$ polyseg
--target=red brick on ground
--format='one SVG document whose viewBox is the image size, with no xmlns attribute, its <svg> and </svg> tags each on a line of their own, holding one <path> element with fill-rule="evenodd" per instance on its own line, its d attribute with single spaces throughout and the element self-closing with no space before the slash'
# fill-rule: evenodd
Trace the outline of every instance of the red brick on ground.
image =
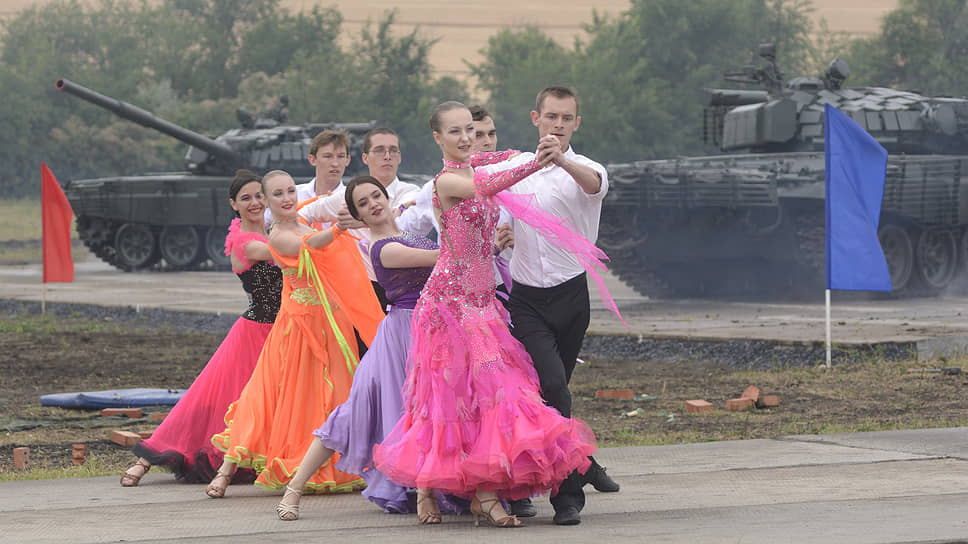
<svg viewBox="0 0 968 544">
<path fill-rule="evenodd" d="M 687 412 L 698 413 L 706 412 L 714 410 L 714 405 L 707 401 L 700 399 L 695 400 L 689 400 L 685 401 L 685 409 Z"/>
<path fill-rule="evenodd" d="M 596 391 L 595 396 L 596 399 L 609 399 L 634 400 L 634 391 L 631 389 L 609 389 L 607 390 L 600 390 Z"/>
<path fill-rule="evenodd" d="M 149 416 L 149 420 L 154 421 L 160 421 L 164 420 L 168 413 L 169 412 L 164 412 L 162 413 L 151 413 Z"/>
<path fill-rule="evenodd" d="M 776 407 L 780 405 L 780 399 L 778 395 L 762 395 L 755 405 L 759 408 L 769 408 Z"/>
<path fill-rule="evenodd" d="M 141 439 L 146 439 L 144 440 L 151 438 L 153 431 L 148 430 L 150 431 L 141 431 L 137 433 Z"/>
<path fill-rule="evenodd" d="M 30 449 L 26 447 L 13 448 L 14 467 L 17 469 L 27 469 L 29 466 L 29 455 Z"/>
<path fill-rule="evenodd" d="M 753 405 L 752 399 L 745 397 L 742 397 L 734 399 L 728 399 L 726 402 L 726 409 L 732 411 L 745 410 L 749 408 Z"/>
<path fill-rule="evenodd" d="M 138 443 L 142 439 L 139 435 L 131 432 L 114 430 L 111 434 L 111 441 L 125 447 L 129 447 Z"/>
<path fill-rule="evenodd" d="M 79 465 L 84 464 L 86 460 L 87 448 L 86 444 L 72 444 L 72 461 L 74 465 Z"/>
<path fill-rule="evenodd" d="M 760 390 L 756 387 L 752 385 L 748 386 L 741 396 L 741 398 L 747 398 L 751 399 L 755 404 L 758 399 L 760 394 Z"/>
<path fill-rule="evenodd" d="M 106 408 L 101 411 L 102 417 L 105 417 L 123 415 L 132 418 L 141 418 L 143 415 L 143 410 L 140 408 Z"/>
</svg>

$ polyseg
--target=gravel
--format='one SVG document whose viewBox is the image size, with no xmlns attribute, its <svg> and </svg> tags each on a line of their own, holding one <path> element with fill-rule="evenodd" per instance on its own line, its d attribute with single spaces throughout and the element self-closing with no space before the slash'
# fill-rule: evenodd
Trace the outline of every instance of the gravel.
<svg viewBox="0 0 968 544">
<path fill-rule="evenodd" d="M 226 334 L 240 315 L 232 314 L 174 311 L 156 308 L 146 308 L 103 306 L 83 304 L 55 303 L 47 303 L 46 308 L 47 313 L 59 317 L 92 319 L 115 323 L 120 326 L 130 326 L 134 328 L 157 327 L 165 327 L 174 330 L 218 333 Z M 0 299 L 0 315 L 22 315 L 37 316 L 41 314 L 41 306 L 39 302 L 30 302 L 8 299 Z"/>
<path fill-rule="evenodd" d="M 763 370 L 778 367 L 801 367 L 822 364 L 826 359 L 823 343 L 796 344 L 755 340 L 693 341 L 678 339 L 652 339 L 635 336 L 587 335 L 580 356 L 589 357 L 640 360 L 672 360 L 713 362 L 730 368 Z M 178 330 L 226 334 L 239 316 L 213 313 L 173 311 L 155 308 L 116 307 L 79 304 L 53 303 L 47 305 L 47 313 L 60 317 L 96 319 L 136 328 L 163 327 Z M 903 360 L 917 357 L 914 343 L 892 343 L 853 347 L 849 350 L 835 349 L 832 353 L 833 360 L 839 364 L 875 359 L 882 360 Z M 0 299 L 0 315 L 40 315 L 40 303 L 5 299 Z"/>
</svg>

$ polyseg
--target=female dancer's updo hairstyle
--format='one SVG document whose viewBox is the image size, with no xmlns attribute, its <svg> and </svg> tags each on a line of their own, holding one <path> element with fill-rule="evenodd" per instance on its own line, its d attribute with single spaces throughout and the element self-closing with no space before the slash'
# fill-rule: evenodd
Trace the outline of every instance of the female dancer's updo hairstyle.
<svg viewBox="0 0 968 544">
<path fill-rule="evenodd" d="M 352 217 L 361 221 L 353 195 L 354 190 L 359 186 L 365 184 L 371 184 L 377 186 L 386 198 L 389 200 L 389 196 L 385 187 L 374 177 L 367 175 L 362 175 L 354 178 L 348 183 L 344 195 L 344 197 L 347 208 Z"/>
<path fill-rule="evenodd" d="M 259 182 L 261 185 L 262 177 L 247 169 L 240 169 L 236 171 L 234 178 L 230 182 L 229 194 L 230 200 L 235 201 L 238 194 L 245 185 L 251 182 Z M 241 216 L 238 211 L 233 210 L 237 218 Z"/>
<path fill-rule="evenodd" d="M 467 106 L 457 101 L 447 101 L 440 104 L 434 109 L 430 119 L 430 128 L 435 132 L 440 132 L 440 117 L 445 113 L 454 109 L 458 109 L 460 108 L 467 109 Z"/>
</svg>

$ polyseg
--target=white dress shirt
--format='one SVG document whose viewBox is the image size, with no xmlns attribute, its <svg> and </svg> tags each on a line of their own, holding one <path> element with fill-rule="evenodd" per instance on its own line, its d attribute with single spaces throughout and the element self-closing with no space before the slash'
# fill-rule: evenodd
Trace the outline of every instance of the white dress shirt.
<svg viewBox="0 0 968 544">
<path fill-rule="evenodd" d="M 587 194 L 568 172 L 556 165 L 545 167 L 509 188 L 509 192 L 520 194 L 534 194 L 539 207 L 545 211 L 568 220 L 579 233 L 593 243 L 597 240 L 602 201 L 608 190 L 607 172 L 601 164 L 576 153 L 570 148 L 563 154 L 567 159 L 595 170 L 601 176 L 601 187 L 596 194 Z M 511 266 L 512 278 L 519 283 L 534 287 L 545 288 L 557 286 L 581 274 L 584 270 L 576 258 L 565 249 L 556 246 L 523 221 L 514 221 L 515 242 Z M 523 153 L 511 160 L 515 166 L 534 159 L 534 153 Z"/>
<path fill-rule="evenodd" d="M 341 184 L 331 195 L 321 197 L 306 205 L 299 211 L 299 215 L 304 218 L 310 223 L 332 223 L 337 221 L 339 212 L 345 204 L 345 185 Z M 391 209 L 395 208 L 414 199 L 420 187 L 414 184 L 403 182 L 396 178 L 386 187 L 389 196 Z M 349 233 L 366 243 L 358 244 L 370 281 L 376 281 L 368 250 L 370 236 L 369 229 L 365 228 L 350 229 Z"/>
</svg>

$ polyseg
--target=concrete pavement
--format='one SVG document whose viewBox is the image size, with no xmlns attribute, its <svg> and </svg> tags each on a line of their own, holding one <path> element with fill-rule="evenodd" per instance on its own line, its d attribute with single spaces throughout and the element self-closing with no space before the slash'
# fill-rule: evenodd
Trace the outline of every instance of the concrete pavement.
<svg viewBox="0 0 968 544">
<path fill-rule="evenodd" d="M 355 542 L 433 543 L 438 542 L 520 542 L 557 544 L 575 542 L 732 543 L 750 542 L 835 543 L 968 542 L 968 428 L 813 436 L 789 436 L 771 440 L 732 441 L 668 446 L 608 448 L 596 455 L 623 488 L 618 494 L 602 494 L 590 488 L 581 526 L 560 528 L 551 523 L 552 510 L 545 497 L 536 500 L 539 514 L 520 529 L 473 528 L 471 516 L 446 516 L 441 527 L 419 527 L 414 516 L 385 514 L 358 495 L 305 496 L 300 521 L 277 521 L 273 508 L 280 496 L 251 486 L 230 486 L 226 499 L 212 500 L 203 495 L 204 485 L 177 484 L 170 474 L 151 471 L 137 488 L 121 488 L 116 477 L 0 483 L 0 540 L 13 543 L 166 542 L 192 543 Z"/>
</svg>

